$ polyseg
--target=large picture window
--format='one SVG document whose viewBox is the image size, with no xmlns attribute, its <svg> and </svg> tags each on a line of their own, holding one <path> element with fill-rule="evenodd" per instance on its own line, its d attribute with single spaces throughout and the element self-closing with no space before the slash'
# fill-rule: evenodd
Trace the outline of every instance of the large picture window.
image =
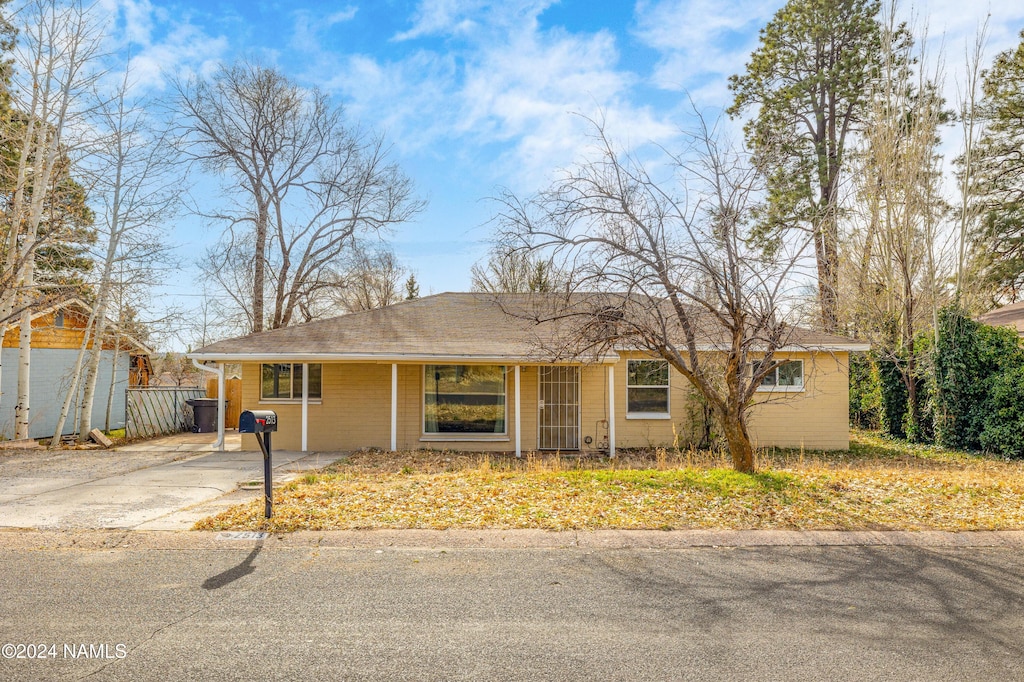
<svg viewBox="0 0 1024 682">
<path fill-rule="evenodd" d="M 762 388 L 773 388 L 777 387 L 792 388 L 803 388 L 803 360 L 793 360 L 784 362 L 763 378 L 761 385 Z"/>
<path fill-rule="evenodd" d="M 504 434 L 506 427 L 506 406 L 505 401 L 506 367 L 496 365 L 426 365 L 424 380 L 424 433 L 429 434 Z"/>
<path fill-rule="evenodd" d="M 629 360 L 627 366 L 627 412 L 633 414 L 655 414 L 662 415 L 669 413 L 669 365 L 667 361 L 661 360 Z"/>
<path fill-rule="evenodd" d="M 262 364 L 261 369 L 261 399 L 301 400 L 302 396 L 303 364 L 299 363 L 276 363 L 274 364 Z M 308 364 L 309 374 L 308 386 L 309 398 L 321 399 L 322 364 Z"/>
</svg>

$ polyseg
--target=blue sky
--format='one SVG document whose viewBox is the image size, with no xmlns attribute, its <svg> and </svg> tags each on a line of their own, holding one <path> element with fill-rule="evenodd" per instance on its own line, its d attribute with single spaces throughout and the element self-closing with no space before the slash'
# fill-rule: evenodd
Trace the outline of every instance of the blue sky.
<svg viewBox="0 0 1024 682">
<path fill-rule="evenodd" d="M 728 105 L 727 77 L 742 70 L 759 31 L 783 3 L 778 0 L 346 0 L 332 2 L 236 0 L 100 0 L 120 47 L 131 45 L 132 67 L 141 86 L 160 93 L 169 73 L 211 73 L 219 63 L 250 55 L 276 67 L 301 84 L 325 89 L 360 125 L 386 135 L 394 155 L 429 206 L 418 218 L 389 237 L 401 261 L 416 273 L 423 294 L 468 289 L 470 265 L 485 255 L 493 206 L 487 199 L 504 187 L 525 195 L 543 186 L 557 169 L 569 164 L 586 150 L 586 126 L 575 113 L 605 115 L 610 136 L 626 147 L 654 142 L 671 147 L 685 121 L 689 97 L 704 110 Z M 1024 2 L 997 0 L 988 5 L 957 0 L 935 0 L 905 6 L 902 12 L 927 21 L 933 55 L 946 45 L 946 95 L 953 98 L 967 43 L 990 11 L 989 57 L 1014 45 L 1024 22 Z M 178 221 L 175 236 L 187 261 L 215 239 L 215 232 L 188 218 Z M 188 304 L 193 290 L 188 273 L 164 293 Z"/>
</svg>

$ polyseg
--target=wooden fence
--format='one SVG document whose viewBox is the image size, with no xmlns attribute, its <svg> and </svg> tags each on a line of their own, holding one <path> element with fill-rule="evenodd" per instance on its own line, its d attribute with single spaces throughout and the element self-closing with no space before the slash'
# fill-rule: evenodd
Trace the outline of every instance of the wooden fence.
<svg viewBox="0 0 1024 682">
<path fill-rule="evenodd" d="M 242 384 L 241 379 L 225 379 L 225 398 L 226 402 L 225 413 L 225 428 L 230 429 L 237 429 L 242 406 Z M 206 396 L 213 398 L 218 397 L 218 381 L 217 377 L 211 377 L 207 380 L 206 391 Z"/>
<path fill-rule="evenodd" d="M 126 388 L 126 437 L 130 439 L 152 437 L 160 435 L 190 431 L 194 423 L 193 408 L 186 403 L 188 399 L 205 397 L 206 393 L 203 388 L 161 387 L 150 387 L 146 388 Z"/>
</svg>

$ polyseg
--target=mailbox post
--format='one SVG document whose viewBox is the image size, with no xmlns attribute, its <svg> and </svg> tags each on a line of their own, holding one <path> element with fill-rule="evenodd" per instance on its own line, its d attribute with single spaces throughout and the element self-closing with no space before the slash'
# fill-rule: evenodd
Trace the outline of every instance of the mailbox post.
<svg viewBox="0 0 1024 682">
<path fill-rule="evenodd" d="M 248 410 L 241 412 L 239 420 L 239 433 L 254 433 L 263 455 L 264 466 L 265 518 L 272 518 L 272 453 L 271 434 L 277 430 L 277 416 L 275 412 L 270 410 Z"/>
</svg>

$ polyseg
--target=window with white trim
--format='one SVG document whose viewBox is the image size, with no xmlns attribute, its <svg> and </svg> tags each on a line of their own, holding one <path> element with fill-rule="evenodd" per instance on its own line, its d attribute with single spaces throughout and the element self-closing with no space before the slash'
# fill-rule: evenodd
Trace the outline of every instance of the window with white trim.
<svg viewBox="0 0 1024 682">
<path fill-rule="evenodd" d="M 303 363 L 274 363 L 261 365 L 261 399 L 268 400 L 302 400 Z M 308 394 L 310 398 L 321 399 L 322 364 L 309 364 Z"/>
<path fill-rule="evenodd" d="M 498 365 L 426 365 L 424 369 L 424 434 L 506 434 L 506 367 Z"/>
<path fill-rule="evenodd" d="M 669 363 L 664 360 L 627 360 L 627 413 L 635 414 L 665 415 L 669 413 Z"/>
<path fill-rule="evenodd" d="M 763 378 L 760 388 L 773 388 L 777 387 L 782 388 L 797 389 L 803 387 L 803 360 L 790 360 L 782 363 Z"/>
</svg>

